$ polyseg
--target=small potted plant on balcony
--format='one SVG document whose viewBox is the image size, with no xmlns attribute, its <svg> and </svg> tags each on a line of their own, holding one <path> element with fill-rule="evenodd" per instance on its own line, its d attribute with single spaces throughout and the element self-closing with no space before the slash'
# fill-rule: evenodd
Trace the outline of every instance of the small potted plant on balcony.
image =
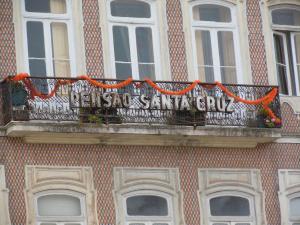
<svg viewBox="0 0 300 225">
<path fill-rule="evenodd" d="M 28 97 L 28 93 L 26 89 L 23 84 L 24 83 L 18 82 L 13 82 L 11 85 L 12 106 L 13 108 L 13 119 L 19 121 L 28 121 L 29 119 L 29 110 Z"/>
</svg>

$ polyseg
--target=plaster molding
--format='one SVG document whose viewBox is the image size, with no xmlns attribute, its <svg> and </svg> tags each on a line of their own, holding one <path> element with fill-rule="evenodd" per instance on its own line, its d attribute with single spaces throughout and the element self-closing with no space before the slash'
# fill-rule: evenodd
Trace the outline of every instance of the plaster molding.
<svg viewBox="0 0 300 225">
<path fill-rule="evenodd" d="M 8 194 L 9 192 L 7 188 L 6 189 L 5 173 L 4 166 L 2 165 L 0 165 L 0 224 L 7 225 L 11 225 L 11 223 L 9 215 L 9 211 Z"/>
<path fill-rule="evenodd" d="M 174 221 L 174 225 L 185 225 L 184 219 L 183 208 L 183 194 L 180 187 L 179 173 L 178 169 L 172 168 L 124 168 L 118 167 L 114 169 L 114 188 L 113 192 L 115 203 L 116 213 L 116 217 L 117 225 L 125 224 L 125 210 L 123 206 L 123 199 L 125 195 L 143 190 L 144 191 L 154 191 L 164 193 L 170 196 L 173 208 Z"/>
<path fill-rule="evenodd" d="M 280 205 L 281 215 L 281 224 L 284 225 L 288 225 L 289 223 L 288 211 L 289 205 L 289 199 L 292 195 L 297 193 L 300 194 L 300 170 L 290 170 L 282 169 L 278 171 L 279 181 L 279 191 L 278 193 Z"/>
<path fill-rule="evenodd" d="M 34 196 L 39 193 L 44 191 L 51 190 L 68 190 L 77 192 L 81 193 L 85 195 L 86 203 L 86 209 L 87 225 L 94 225 L 98 224 L 97 218 L 96 195 L 96 191 L 94 187 L 92 169 L 88 167 L 60 167 L 38 166 L 25 166 L 25 187 L 26 187 L 24 191 L 25 195 L 27 218 L 27 225 L 35 225 L 35 220 L 36 210 L 34 206 Z"/>
<path fill-rule="evenodd" d="M 247 196 L 249 196 L 253 202 L 254 217 L 253 221 L 255 225 L 267 225 L 264 207 L 264 194 L 261 182 L 260 171 L 255 169 L 220 169 L 199 169 L 198 172 L 199 192 L 198 194 L 200 205 L 200 215 L 205 215 L 209 215 L 208 209 L 208 205 L 209 199 L 212 195 L 216 195 L 218 193 L 229 193 Z M 201 219 L 201 225 L 209 224 L 209 219 L 207 216 L 203 216 Z"/>
<path fill-rule="evenodd" d="M 276 5 L 282 4 L 289 5 L 300 5 L 300 4 L 299 0 L 263 0 L 263 3 L 267 3 L 265 4 L 270 7 Z"/>
<path fill-rule="evenodd" d="M 289 105 L 293 110 L 294 114 L 300 115 L 300 96 L 281 96 L 280 99 L 281 105 L 283 105 L 285 103 Z"/>
</svg>

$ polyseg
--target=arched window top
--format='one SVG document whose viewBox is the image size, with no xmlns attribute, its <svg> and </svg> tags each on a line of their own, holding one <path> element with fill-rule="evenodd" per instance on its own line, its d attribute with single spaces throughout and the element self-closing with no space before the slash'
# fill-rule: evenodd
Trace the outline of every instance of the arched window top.
<svg viewBox="0 0 300 225">
<path fill-rule="evenodd" d="M 44 195 L 37 198 L 37 206 L 38 216 L 53 216 L 57 217 L 66 216 L 82 216 L 81 203 L 80 198 L 71 195 L 63 194 L 47 194 L 49 195 Z"/>
<path fill-rule="evenodd" d="M 151 9 L 150 4 L 147 3 L 143 1 L 133 0 L 113 0 L 115 1 L 111 1 L 110 5 L 111 11 L 111 15 L 114 17 L 122 17 L 141 18 L 151 18 Z"/>
<path fill-rule="evenodd" d="M 290 217 L 295 217 L 300 218 L 300 197 L 295 197 L 297 198 L 292 198 L 290 201 L 289 212 L 290 210 Z"/>
<path fill-rule="evenodd" d="M 298 26 L 300 26 L 300 9 L 286 8 L 278 8 L 280 9 L 276 9 L 272 10 L 271 14 L 272 16 L 272 23 L 278 25 Z"/>
<path fill-rule="evenodd" d="M 25 0 L 25 8 L 26 12 L 41 13 L 46 13 L 61 14 L 65 14 L 67 11 L 67 0 Z"/>
<path fill-rule="evenodd" d="M 130 216 L 168 216 L 168 206 L 167 199 L 163 197 L 154 195 L 137 195 L 139 196 L 134 196 L 126 198 L 126 202 L 127 214 Z"/>
<path fill-rule="evenodd" d="M 232 21 L 231 14 L 231 9 L 228 7 L 220 5 L 214 4 L 202 4 L 198 5 L 195 5 L 193 8 L 193 19 L 197 21 L 219 22 L 225 23 L 229 23 Z"/>
<path fill-rule="evenodd" d="M 211 215 L 214 216 L 250 216 L 250 204 L 248 199 L 246 198 L 241 197 L 237 196 L 218 196 L 220 197 L 215 197 L 210 199 L 210 207 Z"/>
</svg>

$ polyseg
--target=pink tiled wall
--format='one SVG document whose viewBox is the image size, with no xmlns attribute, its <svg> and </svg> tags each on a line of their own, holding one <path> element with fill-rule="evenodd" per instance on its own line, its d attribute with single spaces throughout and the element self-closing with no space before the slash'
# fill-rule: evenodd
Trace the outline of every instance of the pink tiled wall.
<svg viewBox="0 0 300 225">
<path fill-rule="evenodd" d="M 184 194 L 184 206 L 185 220 L 186 224 L 196 225 L 200 224 L 199 206 L 197 194 L 198 186 L 197 168 L 255 168 L 261 170 L 263 188 L 266 196 L 266 213 L 268 224 L 276 225 L 280 225 L 280 219 L 279 204 L 277 195 L 278 189 L 278 179 L 277 174 L 278 169 L 282 169 L 295 168 L 299 169 L 300 145 L 286 144 L 276 144 L 262 145 L 254 149 L 211 149 L 205 148 L 171 147 L 123 146 L 64 145 L 42 145 L 24 144 L 20 139 L 4 138 L 0 138 L 0 164 L 5 164 L 7 185 L 10 191 L 9 199 L 10 201 L 10 213 L 13 224 L 25 224 L 24 179 L 24 165 L 89 166 L 93 169 L 95 187 L 97 191 L 97 200 L 99 224 L 115 224 L 115 211 L 112 192 L 113 186 L 113 167 L 164 167 L 179 168 L 181 187 Z"/>
</svg>

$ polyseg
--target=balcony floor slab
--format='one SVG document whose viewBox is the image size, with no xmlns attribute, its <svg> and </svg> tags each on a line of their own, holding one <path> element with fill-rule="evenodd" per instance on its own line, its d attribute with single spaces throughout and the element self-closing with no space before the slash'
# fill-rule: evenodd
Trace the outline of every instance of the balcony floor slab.
<svg viewBox="0 0 300 225">
<path fill-rule="evenodd" d="M 280 129 L 253 128 L 235 127 L 200 126 L 198 127 L 166 125 L 132 124 L 113 124 L 107 125 L 85 124 L 81 124 L 74 122 L 52 122 L 36 121 L 20 122 L 12 121 L 3 128 L 5 135 L 11 137 L 22 137 L 25 143 L 69 144 L 88 144 L 111 145 L 129 145 L 152 146 L 180 146 L 203 147 L 238 148 L 255 148 L 257 144 L 274 142 L 281 137 Z"/>
</svg>

